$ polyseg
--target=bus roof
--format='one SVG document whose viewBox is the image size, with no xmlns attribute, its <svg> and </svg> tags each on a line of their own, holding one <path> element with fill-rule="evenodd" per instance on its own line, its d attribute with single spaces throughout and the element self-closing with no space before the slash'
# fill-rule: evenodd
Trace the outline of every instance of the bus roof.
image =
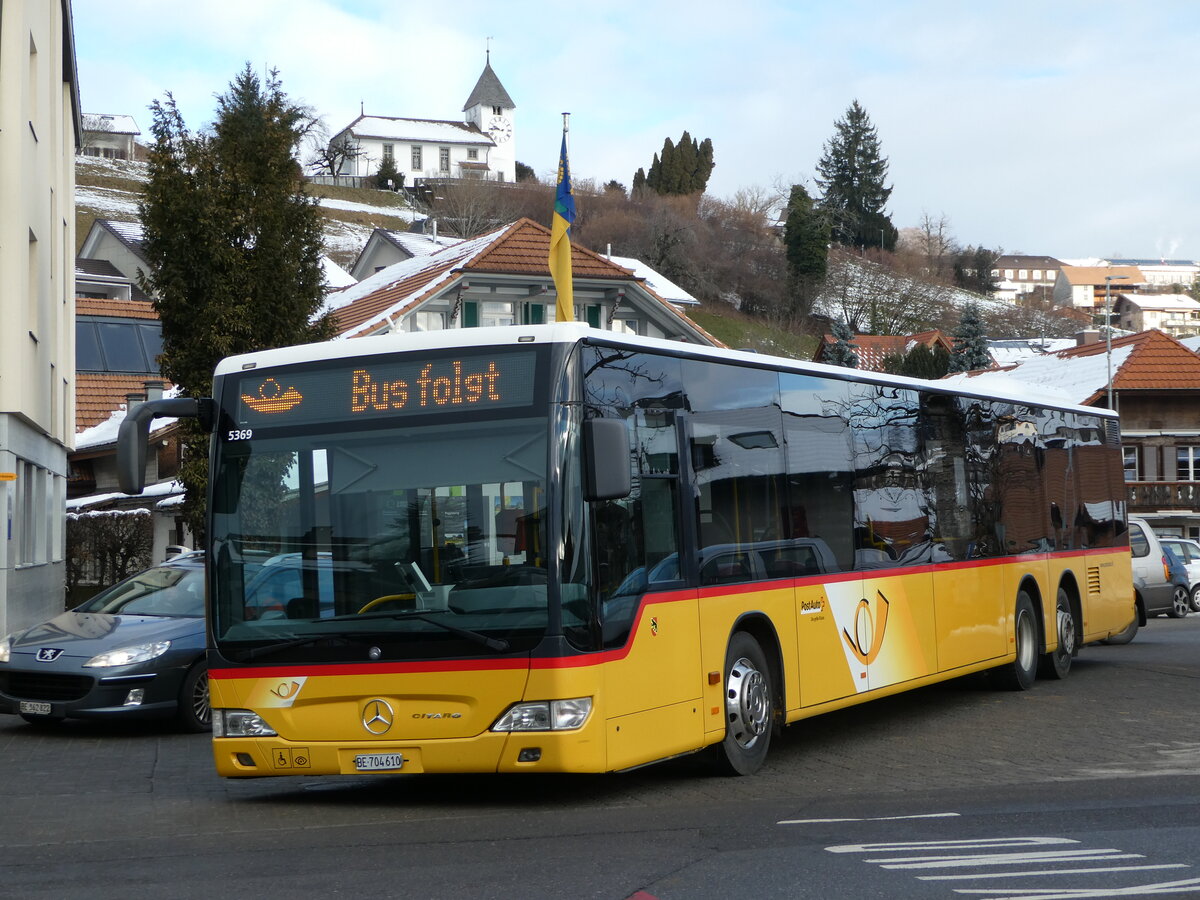
<svg viewBox="0 0 1200 900">
<path fill-rule="evenodd" d="M 222 376 L 253 369 L 416 351 L 438 351 L 465 348 L 588 342 L 662 352 L 674 356 L 730 362 L 753 367 L 801 373 L 836 379 L 888 385 L 986 399 L 990 398 L 1116 418 L 1117 414 L 1107 409 L 1073 404 L 1065 396 L 1024 386 L 998 391 L 964 390 L 962 385 L 931 381 L 743 351 L 598 330 L 579 322 L 538 325 L 443 329 L 425 332 L 392 332 L 384 335 L 328 341 L 268 350 L 228 357 L 219 363 L 214 374 Z"/>
</svg>

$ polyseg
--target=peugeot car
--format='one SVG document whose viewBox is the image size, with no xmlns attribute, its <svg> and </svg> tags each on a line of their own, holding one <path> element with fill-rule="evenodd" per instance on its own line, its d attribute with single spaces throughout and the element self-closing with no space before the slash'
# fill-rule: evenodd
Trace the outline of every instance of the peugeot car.
<svg viewBox="0 0 1200 900">
<path fill-rule="evenodd" d="M 97 594 L 93 599 L 44 623 L 9 635 L 0 642 L 0 712 L 20 715 L 31 724 L 52 725 L 66 718 L 120 719 L 174 717 L 182 729 L 197 732 L 209 730 L 211 721 L 205 653 L 204 566 L 203 553 L 187 553 L 138 573 Z"/>
</svg>

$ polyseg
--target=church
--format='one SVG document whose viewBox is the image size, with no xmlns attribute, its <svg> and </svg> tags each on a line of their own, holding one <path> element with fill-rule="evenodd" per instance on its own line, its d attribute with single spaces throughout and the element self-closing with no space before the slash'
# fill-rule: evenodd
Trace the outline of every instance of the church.
<svg viewBox="0 0 1200 900">
<path fill-rule="evenodd" d="M 516 179 L 514 103 L 491 67 L 489 54 L 485 67 L 463 108 L 463 121 L 453 121 L 389 117 L 362 114 L 330 140 L 330 147 L 343 146 L 348 149 L 338 174 L 356 176 L 374 176 L 385 159 L 390 159 L 408 187 L 417 186 L 427 180 L 468 178 L 512 182 Z"/>
</svg>

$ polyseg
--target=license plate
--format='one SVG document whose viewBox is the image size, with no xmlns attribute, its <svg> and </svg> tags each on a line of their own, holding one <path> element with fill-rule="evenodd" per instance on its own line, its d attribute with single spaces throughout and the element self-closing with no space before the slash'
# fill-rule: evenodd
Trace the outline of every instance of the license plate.
<svg viewBox="0 0 1200 900">
<path fill-rule="evenodd" d="M 19 706 L 19 711 L 22 714 L 37 715 L 50 715 L 52 711 L 51 703 L 39 701 L 20 701 Z"/>
<path fill-rule="evenodd" d="M 398 753 L 391 754 L 364 754 L 355 756 L 354 761 L 356 770 L 361 771 L 397 770 L 402 768 L 404 761 L 403 755 Z"/>
</svg>

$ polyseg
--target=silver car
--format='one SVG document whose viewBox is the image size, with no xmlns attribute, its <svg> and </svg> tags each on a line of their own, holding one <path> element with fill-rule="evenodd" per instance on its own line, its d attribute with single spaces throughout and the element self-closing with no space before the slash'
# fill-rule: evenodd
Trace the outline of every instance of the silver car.
<svg viewBox="0 0 1200 900">
<path fill-rule="evenodd" d="M 36 626 L 12 633 L 0 641 L 0 713 L 18 714 L 34 725 L 53 725 L 67 718 L 119 719 L 173 717 L 185 731 L 208 731 L 210 724 L 204 607 L 204 554 L 188 553 L 143 571 L 99 593 L 87 603 Z"/>
</svg>

